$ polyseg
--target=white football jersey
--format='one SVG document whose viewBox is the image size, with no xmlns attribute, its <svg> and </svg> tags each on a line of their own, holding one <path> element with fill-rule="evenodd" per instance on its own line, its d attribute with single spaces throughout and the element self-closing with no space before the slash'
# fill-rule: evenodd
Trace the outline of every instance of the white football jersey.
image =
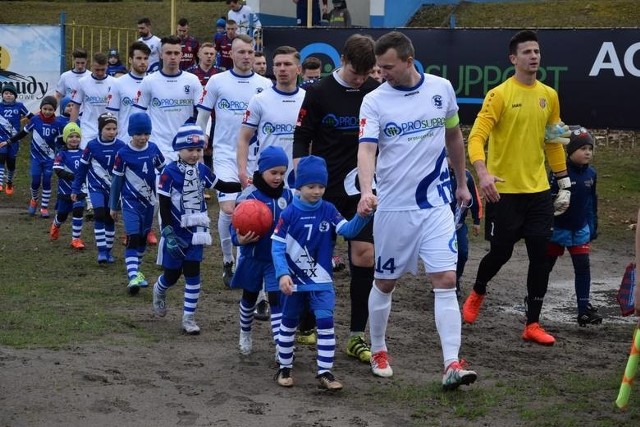
<svg viewBox="0 0 640 427">
<path fill-rule="evenodd" d="M 428 74 L 424 74 L 420 82 L 413 88 L 395 88 L 386 83 L 365 96 L 360 111 L 360 143 L 377 143 L 379 152 L 376 167 L 378 211 L 400 211 L 430 208 L 450 203 L 452 198 L 445 146 L 445 120 L 456 115 L 458 110 L 455 93 L 450 82 L 443 78 Z"/>
<path fill-rule="evenodd" d="M 227 19 L 232 20 L 236 22 L 238 26 L 238 34 L 248 34 L 253 37 L 249 30 L 251 26 L 253 29 L 260 28 L 261 24 L 258 14 L 253 12 L 251 8 L 244 4 L 238 12 L 229 9 Z"/>
<path fill-rule="evenodd" d="M 144 78 L 135 76 L 129 73 L 116 79 L 109 92 L 107 102 L 107 110 L 112 112 L 118 117 L 118 138 L 124 141 L 129 141 L 130 137 L 128 134 L 128 125 L 129 117 L 133 112 L 134 100 Z"/>
<path fill-rule="evenodd" d="M 288 176 L 293 167 L 292 157 L 294 132 L 300 108 L 305 96 L 305 90 L 300 88 L 290 93 L 279 91 L 274 86 L 254 96 L 250 101 L 243 120 L 243 125 L 257 130 L 258 147 L 257 156 L 265 148 L 271 145 L 279 146 L 286 152 L 289 160 Z"/>
<path fill-rule="evenodd" d="M 80 120 L 80 127 L 82 132 L 81 141 L 81 148 L 85 148 L 89 141 L 98 137 L 98 117 L 102 114 L 106 112 L 107 101 L 109 89 L 115 82 L 115 78 L 108 75 L 101 79 L 97 79 L 90 73 L 78 80 L 78 86 L 72 93 L 71 102 L 82 106 L 82 116 Z"/>
<path fill-rule="evenodd" d="M 139 87 L 138 93 L 133 105 L 146 111 L 151 118 L 152 126 L 151 140 L 158 145 L 166 159 L 177 160 L 177 154 L 173 151 L 172 142 L 180 127 L 190 118 L 194 117 L 194 108 L 202 94 L 202 87 L 197 77 L 193 74 L 182 71 L 175 75 L 171 76 L 164 74 L 161 70 L 145 77 Z"/>
<path fill-rule="evenodd" d="M 56 92 L 60 93 L 62 97 L 67 96 L 71 96 L 73 91 L 77 88 L 78 83 L 81 78 L 91 73 L 89 70 L 85 70 L 85 71 L 81 73 L 77 72 L 72 69 L 65 72 L 61 74 L 58 82 L 56 86 Z"/>
<path fill-rule="evenodd" d="M 213 142 L 213 147 L 216 159 L 223 160 L 231 160 L 235 165 L 236 157 L 238 136 L 245 112 L 252 97 L 274 85 L 271 80 L 254 73 L 248 76 L 240 76 L 236 74 L 231 69 L 213 76 L 209 79 L 197 108 L 208 111 L 215 110 L 215 117 L 216 121 Z"/>
</svg>

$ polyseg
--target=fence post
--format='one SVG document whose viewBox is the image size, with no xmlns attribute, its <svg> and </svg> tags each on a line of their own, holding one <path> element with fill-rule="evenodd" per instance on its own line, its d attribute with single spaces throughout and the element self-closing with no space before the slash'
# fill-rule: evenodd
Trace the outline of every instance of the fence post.
<svg viewBox="0 0 640 427">
<path fill-rule="evenodd" d="M 60 75 L 65 71 L 66 65 L 66 14 L 64 11 L 60 13 L 61 38 L 61 46 L 60 69 Z"/>
</svg>

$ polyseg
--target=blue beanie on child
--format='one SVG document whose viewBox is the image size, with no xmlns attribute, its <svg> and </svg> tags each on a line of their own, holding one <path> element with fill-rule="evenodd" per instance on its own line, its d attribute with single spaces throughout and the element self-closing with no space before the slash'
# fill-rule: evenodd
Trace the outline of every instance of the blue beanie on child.
<svg viewBox="0 0 640 427">
<path fill-rule="evenodd" d="M 298 189 L 305 185 L 314 184 L 320 184 L 326 187 L 328 179 L 328 174 L 325 159 L 311 155 L 310 156 L 304 157 L 299 161 L 296 171 L 295 187 Z"/>
<path fill-rule="evenodd" d="M 282 147 L 276 146 L 271 145 L 266 147 L 260 154 L 258 162 L 258 170 L 260 174 L 270 169 L 281 166 L 288 167 L 289 161 L 286 153 Z"/>
<path fill-rule="evenodd" d="M 198 148 L 204 148 L 205 142 L 205 136 L 201 128 L 190 119 L 181 126 L 173 140 L 172 145 L 174 151 L 180 151 L 181 149 Z"/>
<path fill-rule="evenodd" d="M 128 131 L 129 136 L 139 135 L 144 134 L 151 134 L 152 126 L 150 118 L 148 114 L 144 112 L 133 113 L 129 118 Z"/>
</svg>

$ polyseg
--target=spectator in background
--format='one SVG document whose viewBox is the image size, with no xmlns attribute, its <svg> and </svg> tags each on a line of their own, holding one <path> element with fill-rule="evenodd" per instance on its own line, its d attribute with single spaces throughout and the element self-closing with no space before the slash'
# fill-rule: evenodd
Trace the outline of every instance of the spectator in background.
<svg viewBox="0 0 640 427">
<path fill-rule="evenodd" d="M 137 40 L 144 42 L 150 48 L 151 52 L 149 59 L 148 72 L 157 71 L 160 67 L 160 62 L 161 40 L 158 36 L 153 35 L 151 31 L 151 21 L 148 17 L 140 18 L 137 23 L 137 27 L 140 38 Z"/>
<path fill-rule="evenodd" d="M 254 55 L 255 58 L 253 66 L 253 71 L 258 74 L 262 76 L 266 76 L 267 70 L 267 64 L 265 55 L 261 52 L 255 52 Z"/>
<path fill-rule="evenodd" d="M 193 36 L 189 35 L 189 24 L 187 18 L 182 18 L 178 21 L 177 34 L 181 42 L 182 56 L 179 68 L 182 70 L 186 70 L 196 64 L 200 45 L 198 41 Z"/>
<path fill-rule="evenodd" d="M 369 75 L 371 77 L 380 83 L 384 83 L 384 79 L 382 77 L 381 69 L 376 63 L 373 68 Z"/>
<path fill-rule="evenodd" d="M 312 25 L 315 26 L 320 25 L 321 17 L 321 9 L 322 11 L 322 15 L 326 14 L 328 9 L 327 6 L 327 0 L 313 0 L 312 7 Z M 292 0 L 296 5 L 296 24 L 299 26 L 307 26 L 307 22 L 308 0 Z"/>
<path fill-rule="evenodd" d="M 310 56 L 305 59 L 301 65 L 301 80 L 300 87 L 304 89 L 316 82 L 321 78 L 321 62 L 317 57 Z"/>
<path fill-rule="evenodd" d="M 238 24 L 233 20 L 230 19 L 226 21 L 225 28 L 225 33 L 215 41 L 215 49 L 219 56 L 216 66 L 225 70 L 229 70 L 233 68 L 233 61 L 231 57 L 231 49 L 233 40 L 236 38 L 238 30 Z"/>
<path fill-rule="evenodd" d="M 72 69 L 62 73 L 56 86 L 56 91 L 55 95 L 58 102 L 65 96 L 71 96 L 72 92 L 76 89 L 78 80 L 83 77 L 88 73 L 87 67 L 88 54 L 86 50 L 82 48 L 75 48 L 72 53 L 73 65 Z"/>
<path fill-rule="evenodd" d="M 262 27 L 257 13 L 254 13 L 250 7 L 246 5 L 240 4 L 239 0 L 225 0 L 229 8 L 227 19 L 232 20 L 236 22 L 238 26 L 238 34 L 247 34 L 253 37 L 253 31 Z"/>
<path fill-rule="evenodd" d="M 329 19 L 328 19 L 330 27 L 347 28 L 351 28 L 351 18 L 349 10 L 347 8 L 346 0 L 333 0 L 333 9 L 329 13 Z"/>
<path fill-rule="evenodd" d="M 118 49 L 113 48 L 108 51 L 108 60 L 107 75 L 114 77 L 119 77 L 127 73 L 127 69 L 120 59 Z"/>
</svg>

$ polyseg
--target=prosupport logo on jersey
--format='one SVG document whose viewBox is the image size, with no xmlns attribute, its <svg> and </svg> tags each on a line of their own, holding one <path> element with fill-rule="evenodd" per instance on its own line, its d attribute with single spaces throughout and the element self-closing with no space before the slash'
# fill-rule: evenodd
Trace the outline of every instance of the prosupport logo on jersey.
<svg viewBox="0 0 640 427">
<path fill-rule="evenodd" d="M 82 102 L 93 105 L 106 105 L 107 103 L 107 96 L 86 96 Z"/>
<path fill-rule="evenodd" d="M 228 100 L 224 98 L 218 102 L 217 107 L 222 110 L 236 111 L 240 111 L 244 112 L 248 107 L 248 103 L 243 101 L 233 100 Z"/>
<path fill-rule="evenodd" d="M 436 118 L 417 120 L 402 123 L 388 122 L 383 128 L 383 133 L 388 137 L 397 137 L 431 130 L 445 126 L 445 117 L 438 117 Z"/>
<path fill-rule="evenodd" d="M 151 101 L 151 106 L 162 109 L 167 108 L 171 108 L 189 106 L 193 106 L 193 99 L 180 99 L 168 98 L 160 99 L 154 97 Z"/>
<path fill-rule="evenodd" d="M 122 98 L 121 102 L 123 106 L 130 106 L 134 104 L 134 100 L 129 97 L 126 97 Z"/>
<path fill-rule="evenodd" d="M 340 130 L 352 130 L 358 128 L 358 116 L 338 116 L 334 114 L 327 114 L 322 118 L 321 122 L 323 127 L 334 128 Z"/>
<path fill-rule="evenodd" d="M 266 122 L 262 128 L 262 133 L 266 135 L 289 135 L 293 134 L 295 127 L 294 125 L 289 123 L 277 124 Z"/>
</svg>

